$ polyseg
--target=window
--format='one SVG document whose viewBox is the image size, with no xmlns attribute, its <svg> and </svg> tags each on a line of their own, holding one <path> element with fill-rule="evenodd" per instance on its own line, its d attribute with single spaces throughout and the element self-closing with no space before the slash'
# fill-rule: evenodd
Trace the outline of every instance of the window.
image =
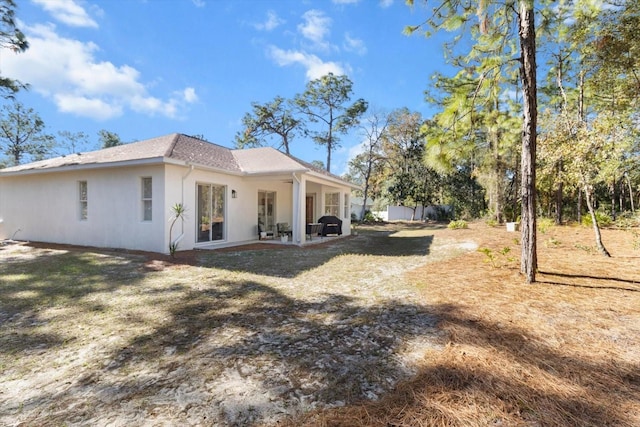
<svg viewBox="0 0 640 427">
<path fill-rule="evenodd" d="M 87 220 L 88 216 L 88 192 L 87 181 L 79 181 L 79 218 L 82 220 Z"/>
<path fill-rule="evenodd" d="M 325 215 L 329 215 L 339 217 L 339 193 L 325 193 Z"/>
<path fill-rule="evenodd" d="M 220 240 L 225 238 L 224 234 L 225 230 L 224 224 L 225 206 L 225 193 L 226 187 L 212 184 L 197 184 L 198 221 L 197 242 L 206 242 Z"/>
<path fill-rule="evenodd" d="M 349 218 L 351 216 L 349 215 L 350 211 L 349 196 L 346 192 L 344 195 L 344 208 L 343 206 L 344 213 L 343 217 L 345 218 Z"/>
<path fill-rule="evenodd" d="M 143 221 L 152 221 L 152 177 L 141 177 L 142 191 L 142 215 Z"/>
</svg>

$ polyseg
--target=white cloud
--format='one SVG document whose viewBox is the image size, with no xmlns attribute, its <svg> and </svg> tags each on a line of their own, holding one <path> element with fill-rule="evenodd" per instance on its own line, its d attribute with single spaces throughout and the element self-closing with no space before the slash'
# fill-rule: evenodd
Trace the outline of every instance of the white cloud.
<svg viewBox="0 0 640 427">
<path fill-rule="evenodd" d="M 85 27 L 98 28 L 98 24 L 89 16 L 82 6 L 81 6 L 74 0 L 32 0 L 52 15 L 55 19 L 67 25 L 77 27 Z"/>
<path fill-rule="evenodd" d="M 326 49 L 328 46 L 324 38 L 330 33 L 330 28 L 332 20 L 319 10 L 313 9 L 304 13 L 302 17 L 304 22 L 297 26 L 299 32 L 306 38 L 314 43 L 316 47 Z"/>
<path fill-rule="evenodd" d="M 185 88 L 182 94 L 185 102 L 189 103 L 193 103 L 197 101 L 198 97 L 196 93 L 195 94 L 195 89 L 191 87 Z"/>
<path fill-rule="evenodd" d="M 306 75 L 309 80 L 313 80 L 321 77 L 329 73 L 337 75 L 341 75 L 345 74 L 345 68 L 339 64 L 331 61 L 327 62 L 321 60 L 318 56 L 301 51 L 289 50 L 284 50 L 274 46 L 269 46 L 268 54 L 279 66 L 286 66 L 295 64 L 299 64 L 306 68 Z"/>
<path fill-rule="evenodd" d="M 357 53 L 359 55 L 363 55 L 367 53 L 367 49 L 364 41 L 360 39 L 352 38 L 349 33 L 345 33 L 345 38 L 343 46 L 346 51 L 353 52 Z"/>
<path fill-rule="evenodd" d="M 254 24 L 254 27 L 259 30 L 271 31 L 279 26 L 285 22 L 285 21 L 278 16 L 276 12 L 269 10 L 267 13 L 267 17 L 265 21 L 261 23 Z"/>
<path fill-rule="evenodd" d="M 393 5 L 394 1 L 395 0 L 380 0 L 379 5 L 380 3 L 380 7 L 385 8 L 387 8 Z"/>
<path fill-rule="evenodd" d="M 197 7 L 200 8 L 205 7 L 206 4 L 204 0 L 192 0 L 193 4 Z"/>
<path fill-rule="evenodd" d="M 81 96 L 77 96 L 70 94 L 57 94 L 54 97 L 59 110 L 66 113 L 72 113 L 78 115 L 94 118 L 98 120 L 105 120 L 122 115 L 122 106 L 117 104 L 110 104 L 100 99 L 94 98 L 89 98 Z M 78 114 L 78 112 L 82 112 L 82 114 Z"/>
<path fill-rule="evenodd" d="M 331 1 L 335 4 L 355 4 L 359 2 L 361 0 L 333 0 Z"/>
<path fill-rule="evenodd" d="M 57 34 L 53 25 L 39 25 L 24 28 L 31 47 L 19 55 L 3 55 L 3 74 L 22 81 L 30 83 L 34 91 L 53 100 L 61 112 L 70 113 L 99 120 L 104 120 L 122 115 L 126 108 L 148 115 L 160 115 L 176 119 L 180 110 L 180 105 L 198 100 L 195 90 L 189 87 L 180 92 L 174 93 L 165 100 L 150 95 L 146 86 L 141 81 L 140 72 L 131 66 L 125 65 L 119 66 L 107 61 L 99 61 L 94 54 L 100 49 L 95 43 L 69 39 Z"/>
</svg>

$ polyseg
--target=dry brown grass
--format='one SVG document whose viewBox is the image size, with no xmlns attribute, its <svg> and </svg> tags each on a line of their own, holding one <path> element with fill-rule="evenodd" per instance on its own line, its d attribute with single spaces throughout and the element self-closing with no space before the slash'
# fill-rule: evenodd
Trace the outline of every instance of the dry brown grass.
<svg viewBox="0 0 640 427">
<path fill-rule="evenodd" d="M 308 414 L 301 419 L 291 420 L 291 424 L 328 426 L 640 426 L 640 250 L 634 247 L 634 234 L 621 230 L 603 230 L 604 242 L 612 255 L 608 260 L 595 252 L 591 230 L 580 227 L 554 227 L 539 236 L 539 266 L 538 283 L 525 286 L 519 273 L 519 234 L 474 223 L 468 230 L 436 230 L 434 238 L 456 238 L 475 241 L 488 251 L 466 254 L 454 259 L 424 266 L 410 273 L 411 279 L 422 287 L 425 298 L 439 317 L 445 351 L 435 349 L 426 354 L 418 376 L 396 388 L 395 392 L 378 401 Z M 512 249 L 505 255 L 498 253 L 505 247 Z"/>
</svg>

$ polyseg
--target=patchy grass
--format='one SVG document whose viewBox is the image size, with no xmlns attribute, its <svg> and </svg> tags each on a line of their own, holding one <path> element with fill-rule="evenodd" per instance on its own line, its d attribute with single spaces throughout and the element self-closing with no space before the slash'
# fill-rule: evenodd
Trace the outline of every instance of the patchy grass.
<svg viewBox="0 0 640 427">
<path fill-rule="evenodd" d="M 372 227 L 358 236 L 306 248 L 267 245 L 229 250 L 178 253 L 175 260 L 168 257 L 98 251 L 94 249 L 15 244 L 0 247 L 0 424 L 49 425 L 85 424 L 90 425 L 238 425 L 271 424 L 284 417 L 326 406 L 341 406 L 364 399 L 377 399 L 415 371 L 416 355 L 433 345 L 435 319 L 430 308 L 419 302 L 417 287 L 403 278 L 407 270 L 454 255 L 455 249 L 437 250 L 449 241 L 434 242 L 433 228 Z"/>
<path fill-rule="evenodd" d="M 443 425 L 457 426 L 640 425 L 640 283 L 640 251 L 634 247 L 634 230 L 603 230 L 603 241 L 614 257 L 606 258 L 581 248 L 593 247 L 591 230 L 580 227 L 550 227 L 540 239 L 538 284 L 526 286 L 518 273 L 519 234 L 471 222 L 468 229 L 448 230 L 445 226 L 411 223 L 361 226 L 359 236 L 306 248 L 266 246 L 177 254 L 176 260 L 139 254 L 112 253 L 74 248 L 9 245 L 0 248 L 0 425 L 277 425 L 360 426 Z M 493 263 L 487 261 L 487 252 L 496 256 Z"/>
<path fill-rule="evenodd" d="M 518 426 L 578 425 L 583 426 L 638 426 L 640 421 L 640 253 L 633 246 L 633 234 L 628 230 L 603 230 L 604 243 L 614 256 L 610 259 L 579 248 L 593 246 L 591 229 L 579 227 L 552 227 L 542 238 L 559 243 L 551 245 L 539 245 L 539 265 L 538 284 L 523 285 L 517 261 L 492 268 L 482 253 L 471 252 L 457 258 L 419 268 L 408 274 L 411 281 L 422 286 L 424 299 L 432 304 L 440 321 L 438 325 L 444 333 L 439 342 L 443 345 L 425 352 L 417 375 L 378 401 L 308 414 L 290 424 L 333 426 L 416 426 L 420 425 L 465 426 L 507 425 Z M 520 253 L 515 234 L 475 224 L 468 230 L 456 230 L 455 235 L 476 241 L 481 246 L 496 252 L 508 246 L 512 253 Z M 451 232 L 435 232 L 435 240 Z"/>
</svg>

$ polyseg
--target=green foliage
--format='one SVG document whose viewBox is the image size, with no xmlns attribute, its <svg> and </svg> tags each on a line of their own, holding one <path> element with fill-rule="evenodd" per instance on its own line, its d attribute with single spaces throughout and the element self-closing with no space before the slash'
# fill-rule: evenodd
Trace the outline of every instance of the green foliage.
<svg viewBox="0 0 640 427">
<path fill-rule="evenodd" d="M 487 218 L 485 222 L 488 226 L 493 227 L 497 227 L 499 224 L 495 218 Z"/>
<path fill-rule="evenodd" d="M 540 232 L 544 234 L 550 229 L 555 226 L 555 222 L 552 218 L 542 217 L 537 219 L 537 227 Z"/>
<path fill-rule="evenodd" d="M 179 220 L 184 221 L 185 216 L 186 212 L 186 207 L 181 203 L 177 203 L 172 206 L 170 210 L 172 215 L 170 219 L 171 223 L 169 233 L 169 250 L 171 257 L 175 257 L 175 254 L 178 248 L 178 240 L 174 241 L 172 237 L 172 233 L 175 223 Z"/>
<path fill-rule="evenodd" d="M 275 136 L 280 138 L 277 148 L 285 152 L 286 154 L 290 154 L 290 143 L 292 138 L 299 132 L 303 131 L 304 123 L 294 117 L 293 110 L 293 102 L 277 96 L 274 100 L 267 104 L 252 103 L 252 113 L 246 113 L 242 120 L 243 130 L 236 134 L 236 146 L 240 148 L 265 146 L 265 139 Z"/>
<path fill-rule="evenodd" d="M 15 12 L 17 7 L 14 0 L 0 0 L 0 49 L 7 49 L 15 53 L 25 52 L 28 48 L 29 44 L 21 30 L 17 28 Z M 29 87 L 17 80 L 0 76 L 0 94 L 5 98 L 13 98 L 16 93 L 22 89 Z"/>
<path fill-rule="evenodd" d="M 483 253 L 486 257 L 484 261 L 491 264 L 493 268 L 501 267 L 516 260 L 508 255 L 512 250 L 508 247 L 504 247 L 497 251 L 495 251 L 489 248 L 484 247 L 478 249 L 478 252 Z"/>
<path fill-rule="evenodd" d="M 555 238 L 553 237 L 551 237 L 545 241 L 545 247 L 551 248 L 560 246 L 561 242 Z"/>
<path fill-rule="evenodd" d="M 350 129 L 359 124 L 360 118 L 367 110 L 368 104 L 365 100 L 359 99 L 352 104 L 348 105 L 352 94 L 352 82 L 346 75 L 335 76 L 332 72 L 320 78 L 310 81 L 307 85 L 305 92 L 296 96 L 294 102 L 299 112 L 307 117 L 310 123 L 321 123 L 320 129 L 310 129 L 307 125 L 307 132 L 317 144 L 327 147 L 327 159 L 326 170 L 331 171 L 331 153 L 340 146 L 338 135 L 344 134 Z"/>
<path fill-rule="evenodd" d="M 118 134 L 113 132 L 108 131 L 104 129 L 98 131 L 98 133 L 101 148 L 108 148 L 118 146 L 123 144 Z"/>
<path fill-rule="evenodd" d="M 607 227 L 613 224 L 613 220 L 610 214 L 601 210 L 597 210 L 595 213 L 597 223 L 601 227 Z M 587 214 L 582 216 L 582 225 L 584 226 L 591 227 L 593 224 L 591 215 Z"/>
<path fill-rule="evenodd" d="M 640 214 L 631 212 L 624 212 L 617 217 L 615 221 L 615 227 L 623 229 L 628 229 L 640 226 Z"/>
<path fill-rule="evenodd" d="M 372 213 L 371 211 L 367 210 L 365 213 L 363 220 L 363 222 L 372 223 L 377 222 L 381 222 L 383 221 L 382 218 Z"/>
<path fill-rule="evenodd" d="M 13 165 L 17 165 L 21 164 L 23 159 L 31 161 L 41 160 L 50 156 L 53 151 L 54 143 L 54 137 L 44 133 L 45 125 L 43 121 L 37 113 L 31 108 L 27 108 L 22 104 L 18 102 L 14 102 L 3 107 L 0 122 L 0 152 L 9 157 L 9 162 Z"/>
<path fill-rule="evenodd" d="M 453 220 L 455 221 L 450 221 L 448 225 L 447 226 L 448 229 L 456 230 L 457 229 L 467 229 L 468 225 L 467 221 L 463 220 Z"/>
<path fill-rule="evenodd" d="M 633 241 L 632 239 L 633 248 L 636 250 L 640 250 L 640 232 L 639 232 L 636 230 L 631 230 L 632 237 Z"/>
</svg>

